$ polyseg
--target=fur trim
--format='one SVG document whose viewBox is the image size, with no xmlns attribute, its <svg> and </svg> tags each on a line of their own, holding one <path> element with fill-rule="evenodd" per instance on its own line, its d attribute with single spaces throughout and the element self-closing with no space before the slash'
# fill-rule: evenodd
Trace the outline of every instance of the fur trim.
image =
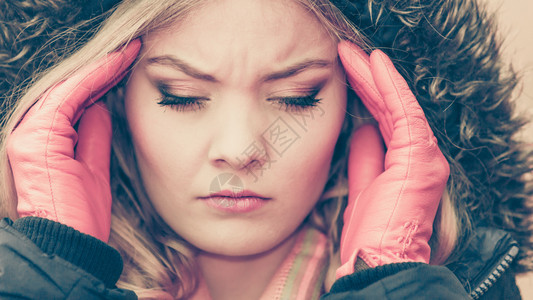
<svg viewBox="0 0 533 300">
<path fill-rule="evenodd" d="M 27 86 L 34 79 L 36 72 L 44 71 L 65 56 L 74 51 L 91 37 L 100 21 L 104 18 L 103 14 L 119 1 L 115 0 L 93 1 L 49 0 L 2 0 L 0 4 L 0 52 L 0 80 L 1 103 L 0 110 L 2 114 L 10 110 L 12 104 L 3 99 L 9 98 L 15 87 Z"/>
</svg>

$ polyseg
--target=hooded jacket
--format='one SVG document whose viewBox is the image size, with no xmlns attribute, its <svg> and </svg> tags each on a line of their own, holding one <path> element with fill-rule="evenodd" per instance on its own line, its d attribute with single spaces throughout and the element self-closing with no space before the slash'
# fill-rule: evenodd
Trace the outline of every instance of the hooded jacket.
<svg viewBox="0 0 533 300">
<path fill-rule="evenodd" d="M 397 266 L 382 270 L 374 270 L 345 277 L 335 283 L 331 291 L 338 294 L 353 289 L 353 283 L 363 279 L 364 290 L 376 295 L 370 286 L 383 286 L 383 279 L 405 278 L 405 270 L 419 275 L 419 268 L 440 270 L 450 286 L 459 286 L 473 298 L 511 299 L 519 294 L 515 284 L 513 272 L 527 270 L 531 255 L 531 209 L 526 206 L 527 199 L 533 197 L 533 190 L 527 186 L 523 175 L 532 171 L 533 153 L 513 138 L 525 121 L 514 116 L 510 99 L 517 82 L 516 74 L 502 65 L 494 20 L 473 0 L 379 0 L 357 1 L 332 1 L 367 38 L 373 46 L 381 49 L 391 57 L 417 97 L 438 140 L 440 148 L 450 163 L 451 174 L 448 185 L 451 199 L 459 209 L 459 224 L 473 224 L 463 227 L 459 244 L 447 263 L 447 268 L 428 266 Z M 80 236 L 68 234 L 47 222 L 44 229 L 27 220 L 17 220 L 14 227 L 5 219 L 0 225 L 0 284 L 3 289 L 29 280 L 33 283 L 39 278 L 51 279 L 42 281 L 57 289 L 68 291 L 87 283 L 99 290 L 82 288 L 92 294 L 104 293 L 104 298 L 131 297 L 131 293 L 115 289 L 113 281 L 93 272 L 93 268 L 106 270 L 105 275 L 120 273 L 120 268 L 112 262 L 120 261 L 106 245 L 96 246 Z M 87 20 L 101 15 L 119 0 L 92 1 L 90 5 L 82 2 L 62 0 L 38 1 L 5 0 L 0 5 L 0 18 L 4 20 L 0 42 L 0 77 L 5 78 L 0 84 L 2 95 L 10 95 L 14 86 L 24 85 L 32 74 L 53 64 L 65 54 L 64 49 L 76 50 L 67 41 L 78 40 L 81 45 L 91 34 L 101 18 Z M 72 240 L 83 241 L 101 253 L 97 255 L 83 247 L 72 245 Z M 25 267 L 35 271 L 36 277 L 22 275 Z M 13 103 L 2 100 L 3 112 Z M 35 284 L 26 286 L 22 291 L 30 293 Z M 81 251 L 79 256 L 75 255 L 68 249 Z M 50 240 L 43 251 L 42 242 Z M 62 282 L 63 277 L 73 279 Z M 81 30 L 64 30 L 68 27 Z"/>
</svg>

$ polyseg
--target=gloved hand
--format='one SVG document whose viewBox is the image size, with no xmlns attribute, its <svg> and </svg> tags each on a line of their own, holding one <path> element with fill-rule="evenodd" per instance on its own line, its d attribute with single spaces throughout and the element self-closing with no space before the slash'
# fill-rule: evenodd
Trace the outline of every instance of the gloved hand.
<svg viewBox="0 0 533 300">
<path fill-rule="evenodd" d="M 7 140 L 7 152 L 14 179 L 18 199 L 17 210 L 20 217 L 35 216 L 46 218 L 68 225 L 82 232 L 107 242 L 110 231 L 111 209 L 111 194 L 109 180 L 110 146 L 111 140 L 111 122 L 109 114 L 103 103 L 92 104 L 123 78 L 138 53 L 141 45 L 140 40 L 134 40 L 126 47 L 103 58 L 96 62 L 81 69 L 64 81 L 49 89 L 28 111 Z M 73 127 L 79 119 L 78 133 Z"/>
<path fill-rule="evenodd" d="M 341 238 L 340 252 L 342 265 L 337 271 L 337 278 L 353 273 L 356 260 L 361 259 L 370 267 L 402 262 L 422 262 L 429 263 L 430 255 L 429 241 L 436 212 L 449 176 L 449 166 L 439 147 L 422 109 L 405 81 L 385 54 L 377 49 L 369 56 L 360 48 L 351 43 L 343 41 L 337 47 L 350 84 L 379 124 L 379 128 L 387 149 L 386 154 L 376 128 L 368 125 L 355 132 L 351 144 L 348 169 L 349 191 L 348 205 L 344 214 L 344 225 Z"/>
</svg>

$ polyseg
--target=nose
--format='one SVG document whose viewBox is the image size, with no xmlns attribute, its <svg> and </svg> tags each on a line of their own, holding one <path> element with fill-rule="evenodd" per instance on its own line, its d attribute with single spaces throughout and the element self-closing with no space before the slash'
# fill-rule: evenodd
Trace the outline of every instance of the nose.
<svg viewBox="0 0 533 300">
<path fill-rule="evenodd" d="M 225 112 L 221 111 L 213 121 L 212 125 L 213 133 L 208 155 L 208 159 L 213 166 L 222 171 L 244 172 L 257 178 L 259 172 L 265 164 L 269 160 L 270 154 L 264 138 L 261 136 L 266 128 L 262 128 L 264 118 L 260 112 L 249 105 L 240 105 L 238 106 L 228 107 Z"/>
</svg>

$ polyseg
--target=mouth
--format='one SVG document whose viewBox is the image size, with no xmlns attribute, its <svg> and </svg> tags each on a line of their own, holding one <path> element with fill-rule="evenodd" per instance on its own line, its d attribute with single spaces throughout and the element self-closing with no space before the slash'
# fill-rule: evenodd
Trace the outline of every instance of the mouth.
<svg viewBox="0 0 533 300">
<path fill-rule="evenodd" d="M 252 191 L 246 190 L 233 191 L 227 190 L 223 190 L 215 193 L 211 193 L 209 196 L 203 197 L 199 197 L 202 198 L 224 197 L 237 199 L 240 198 L 257 198 L 265 200 L 267 200 L 272 199 L 267 197 L 266 197 Z"/>
<path fill-rule="evenodd" d="M 263 207 L 270 198 L 261 195 L 251 191 L 245 190 L 234 191 L 224 190 L 215 193 L 211 193 L 209 196 L 199 197 L 199 199 L 205 200 L 206 204 L 210 207 L 214 208 L 219 211 L 227 213 L 244 213 L 253 211 Z"/>
</svg>

